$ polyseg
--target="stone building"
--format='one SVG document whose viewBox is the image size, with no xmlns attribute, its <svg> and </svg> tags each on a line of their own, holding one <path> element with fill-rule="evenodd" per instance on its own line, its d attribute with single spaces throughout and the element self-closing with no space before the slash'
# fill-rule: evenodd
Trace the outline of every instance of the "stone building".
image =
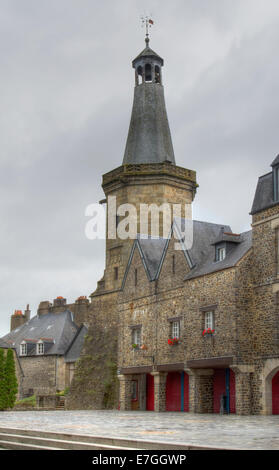
<svg viewBox="0 0 279 470">
<path fill-rule="evenodd" d="M 76 364 L 67 406 L 72 409 L 119 408 L 123 410 L 187 411 L 201 413 L 224 412 L 242 414 L 279 414 L 279 320 L 278 315 L 279 273 L 279 156 L 272 164 L 272 171 L 259 179 L 251 212 L 252 226 L 250 231 L 236 235 L 228 225 L 191 220 L 191 206 L 197 191 L 196 172 L 176 165 L 166 110 L 162 75 L 163 59 L 151 49 L 147 36 L 145 49 L 131 62 L 135 72 L 134 101 L 125 152 L 122 165 L 103 176 L 104 203 L 108 206 L 110 198 L 115 198 L 116 215 L 112 220 L 107 209 L 107 230 L 104 274 L 90 298 L 81 300 L 72 305 L 63 305 L 58 316 L 47 302 L 40 304 L 37 323 L 43 314 L 52 319 L 61 315 L 68 318 L 70 310 L 76 324 L 80 326 L 85 323 L 88 328 L 83 347 L 76 348 L 75 358 L 80 357 Z M 165 235 L 163 214 L 158 215 L 158 235 L 151 237 L 151 216 L 147 210 L 147 223 L 143 228 L 136 218 L 135 237 L 125 238 L 119 236 L 119 228 L 125 225 L 126 210 L 122 204 L 128 204 L 135 209 L 130 218 L 131 224 L 143 206 L 171 204 L 172 210 L 167 215 L 170 230 Z M 26 321 L 19 316 L 13 320 L 13 329 L 18 323 Z M 181 204 L 183 209 L 179 217 L 173 208 Z M 53 336 L 44 331 L 40 336 L 48 338 Z M 24 338 L 30 339 L 34 337 L 24 333 Z M 188 239 L 192 233 L 192 244 Z"/>
<path fill-rule="evenodd" d="M 55 395 L 57 391 L 61 391 L 70 386 L 76 362 L 80 355 L 87 329 L 82 323 L 79 327 L 74 321 L 72 313 L 66 306 L 66 299 L 59 297 L 53 301 L 53 305 L 48 302 L 41 302 L 36 316 L 30 319 L 29 305 L 24 313 L 17 309 L 11 318 L 11 332 L 2 338 L 0 344 L 4 344 L 14 350 L 17 361 L 17 375 L 19 387 L 18 392 L 20 399 L 33 395 Z"/>
</svg>

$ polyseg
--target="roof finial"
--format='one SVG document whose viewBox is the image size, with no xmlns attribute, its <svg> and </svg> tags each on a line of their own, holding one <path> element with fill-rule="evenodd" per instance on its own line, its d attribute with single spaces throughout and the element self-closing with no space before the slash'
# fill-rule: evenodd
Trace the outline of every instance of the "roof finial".
<svg viewBox="0 0 279 470">
<path fill-rule="evenodd" d="M 151 17 L 147 15 L 148 16 L 142 16 L 141 19 L 142 23 L 142 27 L 145 26 L 146 30 L 146 38 L 145 36 L 146 47 L 150 46 L 149 45 L 149 30 L 154 23 L 154 22 L 151 18 Z"/>
</svg>

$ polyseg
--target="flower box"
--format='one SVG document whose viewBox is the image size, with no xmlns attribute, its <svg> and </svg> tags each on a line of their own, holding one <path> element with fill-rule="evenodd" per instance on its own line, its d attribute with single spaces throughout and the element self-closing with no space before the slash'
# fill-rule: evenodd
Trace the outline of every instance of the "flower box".
<svg viewBox="0 0 279 470">
<path fill-rule="evenodd" d="M 214 334 L 215 330 L 216 329 L 207 328 L 209 329 L 204 329 L 202 335 L 204 337 L 212 336 Z"/>
<path fill-rule="evenodd" d="M 169 338 L 168 340 L 168 344 L 172 346 L 180 344 L 180 339 L 178 338 Z"/>
</svg>

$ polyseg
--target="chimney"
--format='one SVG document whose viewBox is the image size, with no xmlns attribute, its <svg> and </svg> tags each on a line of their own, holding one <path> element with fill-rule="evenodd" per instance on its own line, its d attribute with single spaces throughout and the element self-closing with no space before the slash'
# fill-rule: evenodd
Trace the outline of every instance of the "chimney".
<svg viewBox="0 0 279 470">
<path fill-rule="evenodd" d="M 15 310 L 14 314 L 11 317 L 10 327 L 10 331 L 11 331 L 23 325 L 26 321 L 25 316 L 23 315 L 21 310 Z"/>
<path fill-rule="evenodd" d="M 24 313 L 24 315 L 27 323 L 30 319 L 30 316 L 31 312 L 29 308 L 29 304 L 27 304 L 26 309 Z"/>
<path fill-rule="evenodd" d="M 37 312 L 38 316 L 44 315 L 49 313 L 51 305 L 52 304 L 48 301 L 43 301 L 41 302 L 40 303 Z"/>
</svg>

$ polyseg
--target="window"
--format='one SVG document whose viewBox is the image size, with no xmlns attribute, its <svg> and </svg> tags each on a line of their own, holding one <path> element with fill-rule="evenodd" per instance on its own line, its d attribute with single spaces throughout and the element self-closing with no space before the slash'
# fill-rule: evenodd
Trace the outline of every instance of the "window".
<svg viewBox="0 0 279 470">
<path fill-rule="evenodd" d="M 37 345 L 37 354 L 41 355 L 44 354 L 44 343 L 42 342 L 38 342 Z"/>
<path fill-rule="evenodd" d="M 141 328 L 134 328 L 132 331 L 132 344 L 138 345 L 138 347 L 141 343 Z"/>
<path fill-rule="evenodd" d="M 137 286 L 138 278 L 137 273 L 138 275 L 137 270 L 138 269 L 135 269 L 135 286 Z"/>
<path fill-rule="evenodd" d="M 132 401 L 137 401 L 138 399 L 138 382 L 137 380 L 133 380 L 132 383 L 132 392 L 131 397 Z"/>
<path fill-rule="evenodd" d="M 27 355 L 27 344 L 25 343 L 21 343 L 20 346 L 20 355 L 22 356 Z"/>
<path fill-rule="evenodd" d="M 114 280 L 118 280 L 118 267 L 114 267 Z"/>
<path fill-rule="evenodd" d="M 171 334 L 172 338 L 179 338 L 180 336 L 180 322 L 178 321 L 173 321 L 171 324 Z"/>
<path fill-rule="evenodd" d="M 204 326 L 206 330 L 209 329 L 214 329 L 213 320 L 214 318 L 213 313 L 212 311 L 208 311 L 206 312 L 205 313 L 205 324 Z"/>
<path fill-rule="evenodd" d="M 221 261 L 225 259 L 226 255 L 226 248 L 224 247 L 219 247 L 221 248 L 217 248 L 216 255 L 216 261 Z"/>
</svg>

